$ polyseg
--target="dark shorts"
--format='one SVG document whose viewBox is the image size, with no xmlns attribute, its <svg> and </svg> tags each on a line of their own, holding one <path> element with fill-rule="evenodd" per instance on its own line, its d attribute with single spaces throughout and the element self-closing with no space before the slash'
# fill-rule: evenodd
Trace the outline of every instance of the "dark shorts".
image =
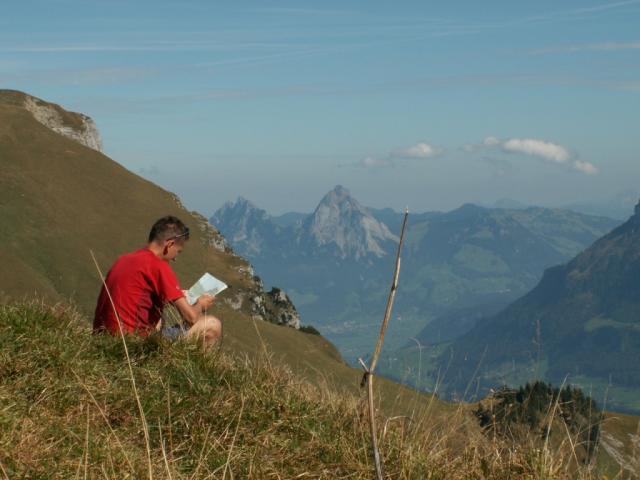
<svg viewBox="0 0 640 480">
<path fill-rule="evenodd" d="M 172 327 L 166 327 L 161 330 L 161 335 L 165 338 L 172 342 L 185 337 L 188 331 L 188 328 L 184 328 L 180 326 L 174 326 Z"/>
</svg>

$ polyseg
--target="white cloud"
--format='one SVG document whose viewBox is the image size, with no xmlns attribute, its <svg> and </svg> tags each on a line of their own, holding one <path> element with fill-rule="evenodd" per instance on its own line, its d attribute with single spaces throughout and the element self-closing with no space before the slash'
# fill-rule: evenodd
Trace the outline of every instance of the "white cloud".
<svg viewBox="0 0 640 480">
<path fill-rule="evenodd" d="M 537 156 L 541 158 L 559 163 L 564 163 L 568 161 L 571 155 L 567 149 L 560 145 L 536 139 L 521 139 L 513 138 L 502 143 L 502 149 L 508 152 L 523 153 L 528 155 Z M 492 144 L 497 146 L 497 143 Z"/>
<path fill-rule="evenodd" d="M 397 151 L 393 153 L 393 156 L 404 158 L 412 158 L 423 159 L 433 157 L 440 155 L 443 151 L 443 149 L 436 147 L 425 142 L 421 142 L 414 145 Z"/>
<path fill-rule="evenodd" d="M 581 173 L 589 175 L 593 175 L 598 173 L 599 169 L 590 162 L 578 159 L 569 149 L 561 145 L 539 139 L 525 138 L 513 138 L 505 140 L 501 140 L 493 136 L 487 136 L 481 144 L 477 144 L 465 145 L 464 150 L 471 153 L 484 149 L 499 149 L 506 153 L 521 154 L 537 157 L 549 162 L 566 165 Z"/>
<path fill-rule="evenodd" d="M 585 174 L 589 175 L 593 175 L 598 173 L 598 168 L 589 162 L 579 160 L 575 160 L 573 166 L 574 169 Z"/>
</svg>

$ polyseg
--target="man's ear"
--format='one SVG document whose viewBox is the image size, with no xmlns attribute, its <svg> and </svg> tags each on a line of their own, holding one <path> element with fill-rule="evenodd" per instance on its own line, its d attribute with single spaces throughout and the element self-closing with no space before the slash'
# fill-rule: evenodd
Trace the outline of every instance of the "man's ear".
<svg viewBox="0 0 640 480">
<path fill-rule="evenodd" d="M 170 247 L 173 243 L 170 239 L 169 241 L 166 241 L 163 248 L 163 255 L 167 255 Z"/>
</svg>

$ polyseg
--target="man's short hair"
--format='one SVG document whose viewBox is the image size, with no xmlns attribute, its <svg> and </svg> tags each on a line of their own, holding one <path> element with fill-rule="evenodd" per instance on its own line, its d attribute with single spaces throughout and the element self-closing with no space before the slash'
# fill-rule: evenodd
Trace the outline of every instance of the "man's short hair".
<svg viewBox="0 0 640 480">
<path fill-rule="evenodd" d="M 160 243 L 161 243 L 167 240 L 174 239 L 188 240 L 189 236 L 189 230 L 179 218 L 172 216 L 166 216 L 157 220 L 153 225 L 149 234 L 149 243 L 154 241 Z"/>
</svg>

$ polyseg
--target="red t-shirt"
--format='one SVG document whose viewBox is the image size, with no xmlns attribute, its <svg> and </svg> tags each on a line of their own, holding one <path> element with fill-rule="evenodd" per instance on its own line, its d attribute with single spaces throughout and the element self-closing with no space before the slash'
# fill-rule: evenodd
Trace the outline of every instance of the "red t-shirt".
<svg viewBox="0 0 640 480">
<path fill-rule="evenodd" d="M 161 259 L 148 249 L 144 248 L 119 258 L 108 273 L 105 282 L 121 321 L 123 333 L 137 333 L 144 336 L 154 329 L 161 317 L 163 307 L 166 303 L 175 301 L 184 296 L 176 276 L 168 262 Z M 118 321 L 108 295 L 103 284 L 96 308 L 93 326 L 94 331 L 106 330 L 114 334 L 119 334 Z"/>
</svg>

